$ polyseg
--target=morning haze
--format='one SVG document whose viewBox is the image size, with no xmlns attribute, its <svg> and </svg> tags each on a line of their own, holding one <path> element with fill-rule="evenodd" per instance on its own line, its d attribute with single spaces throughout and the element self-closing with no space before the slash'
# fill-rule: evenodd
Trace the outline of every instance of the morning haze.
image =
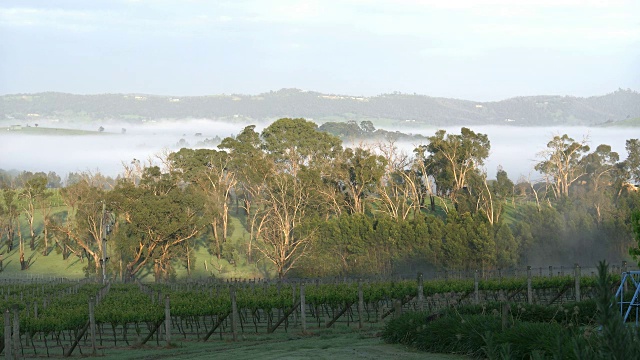
<svg viewBox="0 0 640 360">
<path fill-rule="evenodd" d="M 0 355 L 7 358 L 94 356 L 141 358 L 270 358 L 368 358 L 637 359 L 640 352 L 639 332 L 617 315 L 640 305 L 625 299 L 638 287 L 640 245 L 640 0 L 631 0 L 1 0 L 0 11 L 0 312 L 5 313 Z M 433 357 L 423 351 L 450 353 Z"/>
</svg>

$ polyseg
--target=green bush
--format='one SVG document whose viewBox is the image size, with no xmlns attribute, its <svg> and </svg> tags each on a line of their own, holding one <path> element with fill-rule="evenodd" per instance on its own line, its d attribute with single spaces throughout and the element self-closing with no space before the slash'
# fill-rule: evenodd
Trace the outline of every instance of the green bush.
<svg viewBox="0 0 640 360">
<path fill-rule="evenodd" d="M 515 303 L 510 303 L 510 316 L 514 321 L 517 320 L 527 322 L 555 322 L 566 325 L 571 324 L 580 326 L 594 324 L 597 311 L 597 305 L 594 299 L 584 301 L 551 306 L 535 304 L 531 305 L 527 304 Z M 501 303 L 497 302 L 493 302 L 482 305 L 465 305 L 448 311 L 454 313 L 458 313 L 462 315 L 470 315 L 477 314 L 496 315 L 500 313 Z"/>
<path fill-rule="evenodd" d="M 399 343 L 407 345 L 414 345 L 417 335 L 426 325 L 431 314 L 424 312 L 408 312 L 402 314 L 402 315 L 389 321 L 384 328 L 382 334 L 382 339 L 388 343 Z"/>
<path fill-rule="evenodd" d="M 554 354 L 561 355 L 560 359 L 569 359 L 574 358 L 572 351 L 572 343 L 570 337 L 566 336 L 567 329 L 556 323 L 524 322 L 516 322 L 513 326 L 500 332 L 493 333 L 493 343 L 499 345 L 508 344 L 511 358 L 516 359 L 530 358 L 534 352 L 543 355 L 550 355 Z"/>
<path fill-rule="evenodd" d="M 487 315 L 460 315 L 462 316 L 448 314 L 426 324 L 416 335 L 415 345 L 418 349 L 431 352 L 448 353 L 479 354 L 484 344 L 483 335 L 487 332 L 495 332 L 500 331 L 501 326 L 501 322 L 498 317 Z"/>
</svg>

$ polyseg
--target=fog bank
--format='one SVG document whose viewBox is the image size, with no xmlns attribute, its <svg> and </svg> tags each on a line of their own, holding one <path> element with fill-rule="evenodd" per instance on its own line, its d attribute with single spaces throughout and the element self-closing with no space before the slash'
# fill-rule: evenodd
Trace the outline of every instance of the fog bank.
<svg viewBox="0 0 640 360">
<path fill-rule="evenodd" d="M 7 170 L 54 171 L 63 177 L 70 172 L 96 171 L 114 177 L 123 172 L 122 163 L 130 163 L 134 158 L 143 161 L 167 149 L 174 151 L 186 144 L 190 147 L 203 147 L 216 148 L 211 144 L 202 144 L 206 139 L 221 138 L 238 134 L 247 125 L 223 123 L 206 120 L 188 120 L 167 122 L 149 122 L 142 125 L 111 123 L 104 125 L 104 132 L 85 135 L 32 135 L 20 130 L 0 132 L 0 168 Z M 619 153 L 621 161 L 627 157 L 624 143 L 627 139 L 640 137 L 640 131 L 636 128 L 604 128 L 570 127 L 544 128 L 534 127 L 479 126 L 470 128 L 474 131 L 487 134 L 491 143 L 491 151 L 485 167 L 490 178 L 495 178 L 497 166 L 502 166 L 512 180 L 517 181 L 520 176 L 536 178 L 533 169 L 539 152 L 543 150 L 554 135 L 566 134 L 578 141 L 587 136 L 592 150 L 600 144 L 607 144 Z M 409 129 L 405 128 L 401 131 L 431 136 L 436 132 L 436 128 Z M 417 143 L 397 144 L 399 148 L 411 155 Z M 444 128 L 449 133 L 459 134 L 460 127 Z M 96 130 L 99 125 L 83 125 L 88 130 Z M 51 124 L 41 124 L 41 127 L 64 126 Z M 183 139 L 182 145 L 177 144 Z"/>
</svg>

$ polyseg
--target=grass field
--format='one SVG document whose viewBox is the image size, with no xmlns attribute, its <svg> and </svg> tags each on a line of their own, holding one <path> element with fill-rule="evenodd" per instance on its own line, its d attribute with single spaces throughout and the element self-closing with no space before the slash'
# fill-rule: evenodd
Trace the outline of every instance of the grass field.
<svg viewBox="0 0 640 360">
<path fill-rule="evenodd" d="M 193 254 L 191 278 L 198 279 L 213 277 L 226 279 L 241 278 L 272 278 L 276 275 L 273 268 L 267 261 L 260 261 L 256 263 L 248 263 L 244 253 L 244 245 L 248 236 L 239 218 L 234 216 L 231 220 L 231 225 L 234 230 L 225 245 L 226 249 L 225 253 L 234 253 L 234 262 L 233 266 L 226 258 L 219 259 L 208 251 L 211 246 L 207 243 L 208 235 L 204 234 L 197 241 L 198 245 Z M 30 268 L 24 271 L 20 269 L 18 245 L 18 235 L 14 240 L 14 249 L 8 253 L 8 249 L 4 241 L 0 245 L 0 252 L 3 258 L 3 270 L 0 274 L 4 277 L 17 279 L 35 277 L 65 277 L 71 279 L 80 279 L 85 277 L 87 262 L 73 255 L 66 260 L 62 260 L 62 254 L 51 248 L 54 241 L 50 239 L 50 253 L 46 256 L 42 255 L 42 239 L 40 235 L 36 240 L 36 250 L 31 251 L 29 247 L 29 226 L 24 216 L 21 220 L 21 230 L 25 247 L 25 259 L 30 260 Z M 181 280 L 190 277 L 183 263 L 175 263 L 176 277 Z M 43 221 L 41 213 L 37 210 L 35 218 L 35 226 L 36 234 L 42 234 Z M 155 281 L 150 267 L 137 276 L 143 281 Z M 120 263 L 115 262 L 108 264 L 107 269 L 113 273 L 118 267 Z M 56 207 L 53 212 L 66 211 L 65 206 Z M 108 253 L 111 253 L 110 246 L 108 241 Z"/>
<path fill-rule="evenodd" d="M 631 118 L 619 121 L 612 122 L 608 122 L 601 125 L 599 126 L 606 127 L 640 127 L 640 117 L 636 117 L 638 118 Z"/>
<path fill-rule="evenodd" d="M 361 332 L 354 330 L 336 328 L 323 330 L 313 334 L 304 335 L 295 333 L 275 335 L 261 335 L 247 336 L 237 342 L 226 341 L 194 342 L 185 343 L 178 341 L 173 348 L 158 348 L 138 349 L 134 348 L 120 349 L 111 349 L 105 354 L 98 353 L 102 359 L 199 359 L 223 358 L 227 360 L 246 359 L 329 359 L 333 360 L 348 359 L 412 359 L 445 360 L 467 359 L 460 355 L 437 354 L 430 354 L 414 350 L 401 345 L 385 344 L 378 335 L 378 329 L 365 330 Z"/>
<path fill-rule="evenodd" d="M 0 127 L 0 134 L 9 135 L 57 135 L 61 136 L 68 135 L 113 135 L 113 133 L 85 130 L 73 129 L 59 128 L 39 127 L 31 126 L 29 127 L 21 127 L 18 129 L 13 129 L 10 127 Z"/>
</svg>

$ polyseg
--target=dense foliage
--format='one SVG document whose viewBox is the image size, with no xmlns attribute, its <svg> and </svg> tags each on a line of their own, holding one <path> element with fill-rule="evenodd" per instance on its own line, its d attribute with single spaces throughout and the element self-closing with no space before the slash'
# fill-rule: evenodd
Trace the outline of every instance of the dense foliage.
<svg viewBox="0 0 640 360">
<path fill-rule="evenodd" d="M 479 358 L 500 359 L 522 358 L 541 359 L 628 359 L 637 358 L 639 348 L 637 327 L 624 324 L 611 290 L 615 283 L 609 274 L 606 263 L 600 262 L 597 285 L 597 299 L 557 306 L 547 306 L 500 303 L 461 307 L 434 314 L 423 313 L 407 313 L 388 322 L 382 335 L 386 342 L 406 344 L 425 351 L 445 353 L 461 353 Z"/>
<path fill-rule="evenodd" d="M 55 174 L 22 172 L 16 178 L 4 173 L 0 220 L 1 252 L 19 252 L 23 271 L 31 265 L 23 253 L 26 239 L 33 250 L 37 245 L 45 257 L 55 250 L 65 259 L 72 255 L 88 259 L 87 274 L 102 272 L 104 261 L 111 261 L 110 274 L 128 281 L 150 270 L 158 281 L 171 280 L 180 266 L 190 274 L 196 265 L 195 252 L 205 246 L 213 258 L 234 265 L 241 261 L 280 277 L 356 276 L 406 274 L 440 269 L 485 271 L 498 268 L 555 263 L 593 264 L 602 257 L 616 262 L 626 259 L 634 242 L 632 212 L 640 210 L 640 195 L 633 183 L 639 181 L 640 149 L 638 138 L 627 140 L 627 156 L 625 160 L 604 143 L 592 150 L 587 143 L 564 135 L 552 137 L 537 166 L 544 180 L 536 182 L 521 179 L 515 184 L 501 168 L 493 181 L 482 167 L 492 147 L 488 136 L 463 127 L 459 134 L 439 130 L 410 156 L 398 150 L 393 139 L 370 147 L 343 148 L 341 140 L 303 119 L 282 118 L 258 132 L 252 124 L 237 135 L 223 139 L 218 149 L 184 149 L 159 156 L 157 163 L 135 160 L 125 165 L 123 174 L 116 180 L 97 174 L 70 174 L 64 187 L 56 191 L 61 179 Z M 358 126 L 362 131 L 375 132 L 373 125 L 365 121 Z M 41 218 L 42 226 L 36 226 L 36 218 Z M 109 237 L 109 252 L 104 240 Z"/>
</svg>

